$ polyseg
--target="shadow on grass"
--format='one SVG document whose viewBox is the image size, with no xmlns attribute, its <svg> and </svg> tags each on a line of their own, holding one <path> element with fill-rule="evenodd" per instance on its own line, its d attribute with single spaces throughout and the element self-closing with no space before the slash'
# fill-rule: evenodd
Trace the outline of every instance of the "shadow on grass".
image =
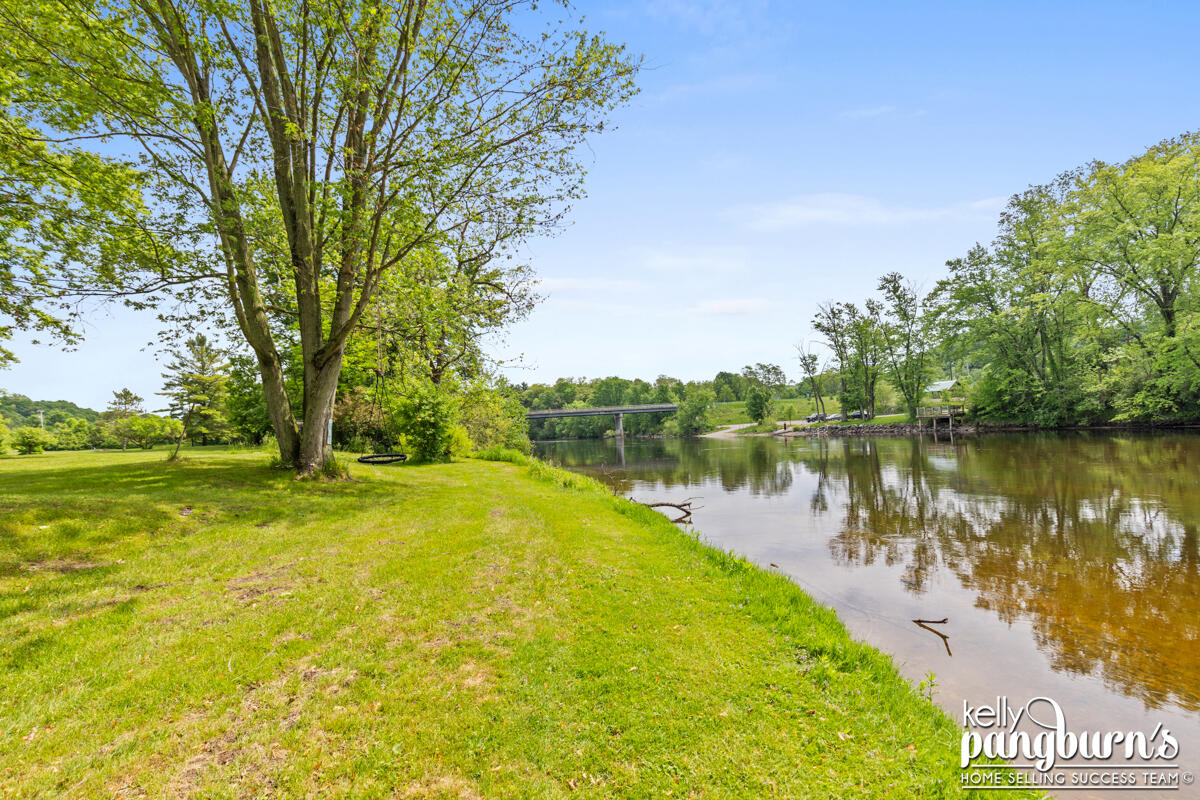
<svg viewBox="0 0 1200 800">
<path fill-rule="evenodd" d="M 318 515 L 335 518 L 412 495 L 390 480 L 371 478 L 338 482 L 294 481 L 292 473 L 270 468 L 265 461 L 215 455 L 182 463 L 169 463 L 160 459 L 87 465 L 72 464 L 59 468 L 0 473 L 0 581 L 27 576 L 37 585 L 54 587 L 54 593 L 86 591 L 104 582 L 115 558 L 109 546 L 129 540 L 134 548 L 145 546 L 148 534 L 158 543 L 167 543 L 221 523 L 246 524 L 265 529 L 283 521 Z M 37 590 L 12 587 L 0 593 L 0 618 L 46 603 Z"/>
<path fill-rule="evenodd" d="M 307 522 L 318 518 L 336 528 L 338 518 L 349 518 L 363 509 L 404 502 L 424 492 L 386 475 L 345 481 L 295 481 L 293 473 L 270 468 L 265 457 L 212 454 L 173 464 L 157 457 L 128 462 L 110 459 L 90 465 L 85 454 L 66 457 L 61 465 L 40 463 L 34 468 L 0 470 L 0 623 L 4 623 L 5 644 L 0 650 L 0 672 L 18 669 L 41 660 L 60 637 L 45 630 L 45 624 L 62 625 L 98 614 L 109 624 L 124 624 L 152 587 L 141 585 L 148 580 L 122 564 L 150 548 L 169 547 L 216 525 L 250 526 L 263 530 L 219 535 L 272 536 L 272 527 L 294 520 Z"/>
</svg>

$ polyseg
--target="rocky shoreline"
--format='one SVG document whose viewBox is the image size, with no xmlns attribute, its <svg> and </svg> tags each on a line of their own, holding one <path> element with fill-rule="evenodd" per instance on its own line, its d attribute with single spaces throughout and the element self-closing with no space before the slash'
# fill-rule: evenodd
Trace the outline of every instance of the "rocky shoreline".
<svg viewBox="0 0 1200 800">
<path fill-rule="evenodd" d="M 1190 422 L 1117 424 L 1082 426 L 1043 427 L 1034 425 L 996 424 L 973 422 L 956 423 L 952 430 L 943 421 L 938 424 L 937 434 L 971 435 L 987 433 L 1077 431 L 1114 431 L 1145 432 L 1167 430 L 1194 430 L 1200 427 L 1200 423 Z M 929 423 L 922 425 L 905 422 L 874 425 L 867 424 L 851 425 L 824 425 L 791 429 L 773 434 L 783 438 L 814 437 L 855 437 L 890 436 L 899 437 L 933 433 Z"/>
<path fill-rule="evenodd" d="M 933 432 L 929 424 L 922 426 L 915 423 L 889 423 L 874 425 L 869 424 L 851 425 L 823 425 L 793 429 L 775 434 L 784 438 L 807 437 L 854 437 L 877 436 L 909 436 Z M 937 428 L 937 433 L 972 434 L 987 430 L 976 423 L 967 423 L 955 424 L 952 431 L 943 423 Z"/>
</svg>

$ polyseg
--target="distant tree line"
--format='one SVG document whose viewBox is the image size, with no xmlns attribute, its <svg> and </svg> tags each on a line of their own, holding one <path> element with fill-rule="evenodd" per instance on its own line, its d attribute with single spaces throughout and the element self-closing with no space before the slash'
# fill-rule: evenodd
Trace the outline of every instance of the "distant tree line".
<svg viewBox="0 0 1200 800">
<path fill-rule="evenodd" d="M 33 401 L 23 395 L 0 392 L 0 454 L 10 447 L 23 455 L 55 450 L 150 448 L 177 436 L 181 426 L 177 420 L 145 412 L 142 398 L 127 389 L 115 391 L 109 406 L 101 413 L 63 401 Z"/>
<path fill-rule="evenodd" d="M 711 409 L 714 403 L 745 402 L 748 413 L 757 423 L 772 419 L 778 410 L 789 416 L 795 410 L 784 401 L 811 397 L 808 385 L 790 383 L 783 369 L 776 364 L 758 363 L 744 367 L 740 372 L 720 371 L 711 380 L 685 381 L 662 374 L 654 382 L 613 376 L 591 380 L 562 378 L 551 384 L 522 384 L 516 387 L 523 408 L 531 410 L 673 403 L 679 406 L 678 412 L 627 415 L 623 422 L 625 434 L 636 436 L 690 436 L 713 429 Z M 611 416 L 555 418 L 530 422 L 530 435 L 535 439 L 572 438 L 598 438 L 612 433 L 613 421 Z M 829 381 L 831 376 L 821 375 L 817 382 Z"/>
<path fill-rule="evenodd" d="M 482 302 L 478 313 L 466 313 L 461 296 L 474 290 L 458 288 L 457 317 L 444 304 L 424 303 L 408 312 L 396 311 L 393 320 L 439 331 L 437 336 L 422 339 L 396 324 L 356 331 L 340 379 L 332 426 L 334 447 L 359 453 L 397 450 L 426 461 L 442 461 L 451 454 L 495 447 L 529 448 L 525 410 L 511 387 L 488 373 L 479 342 L 484 333 L 504 323 L 512 309 Z M 176 456 L 185 441 L 197 446 L 216 444 L 271 445 L 272 428 L 257 369 L 247 354 L 223 350 L 202 333 L 165 352 L 161 409 L 156 413 L 147 412 L 144 399 L 126 388 L 116 391 L 103 413 L 64 401 L 34 401 L 24 396 L 0 392 L 0 453 L 10 446 L 21 454 L 53 450 L 150 448 L 158 444 L 171 444 Z M 299 398 L 303 391 L 297 351 L 287 357 L 285 387 Z"/>
</svg>

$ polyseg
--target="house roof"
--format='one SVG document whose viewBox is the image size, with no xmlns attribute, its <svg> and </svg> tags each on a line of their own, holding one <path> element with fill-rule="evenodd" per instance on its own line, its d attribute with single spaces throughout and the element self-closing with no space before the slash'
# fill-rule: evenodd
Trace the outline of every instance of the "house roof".
<svg viewBox="0 0 1200 800">
<path fill-rule="evenodd" d="M 930 393 L 946 391 L 956 387 L 959 385 L 959 381 L 952 379 L 935 382 L 926 387 L 926 392 Z"/>
</svg>

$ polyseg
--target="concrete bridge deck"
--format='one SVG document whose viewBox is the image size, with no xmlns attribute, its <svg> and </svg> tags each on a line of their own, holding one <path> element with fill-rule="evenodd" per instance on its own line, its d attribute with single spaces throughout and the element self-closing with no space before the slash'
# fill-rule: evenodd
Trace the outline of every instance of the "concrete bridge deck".
<svg viewBox="0 0 1200 800">
<path fill-rule="evenodd" d="M 584 416 L 594 416 L 645 413 L 670 413 L 679 410 L 676 404 L 664 403 L 660 404 L 632 405 L 603 407 L 532 410 L 526 414 L 529 420 Z"/>
<path fill-rule="evenodd" d="M 573 417 L 594 416 L 603 416 L 610 415 L 615 417 L 615 435 L 623 438 L 623 415 L 628 414 L 651 413 L 675 413 L 678 409 L 678 405 L 669 403 L 653 404 L 582 408 L 532 410 L 527 413 L 527 419 L 532 420 Z"/>
</svg>

